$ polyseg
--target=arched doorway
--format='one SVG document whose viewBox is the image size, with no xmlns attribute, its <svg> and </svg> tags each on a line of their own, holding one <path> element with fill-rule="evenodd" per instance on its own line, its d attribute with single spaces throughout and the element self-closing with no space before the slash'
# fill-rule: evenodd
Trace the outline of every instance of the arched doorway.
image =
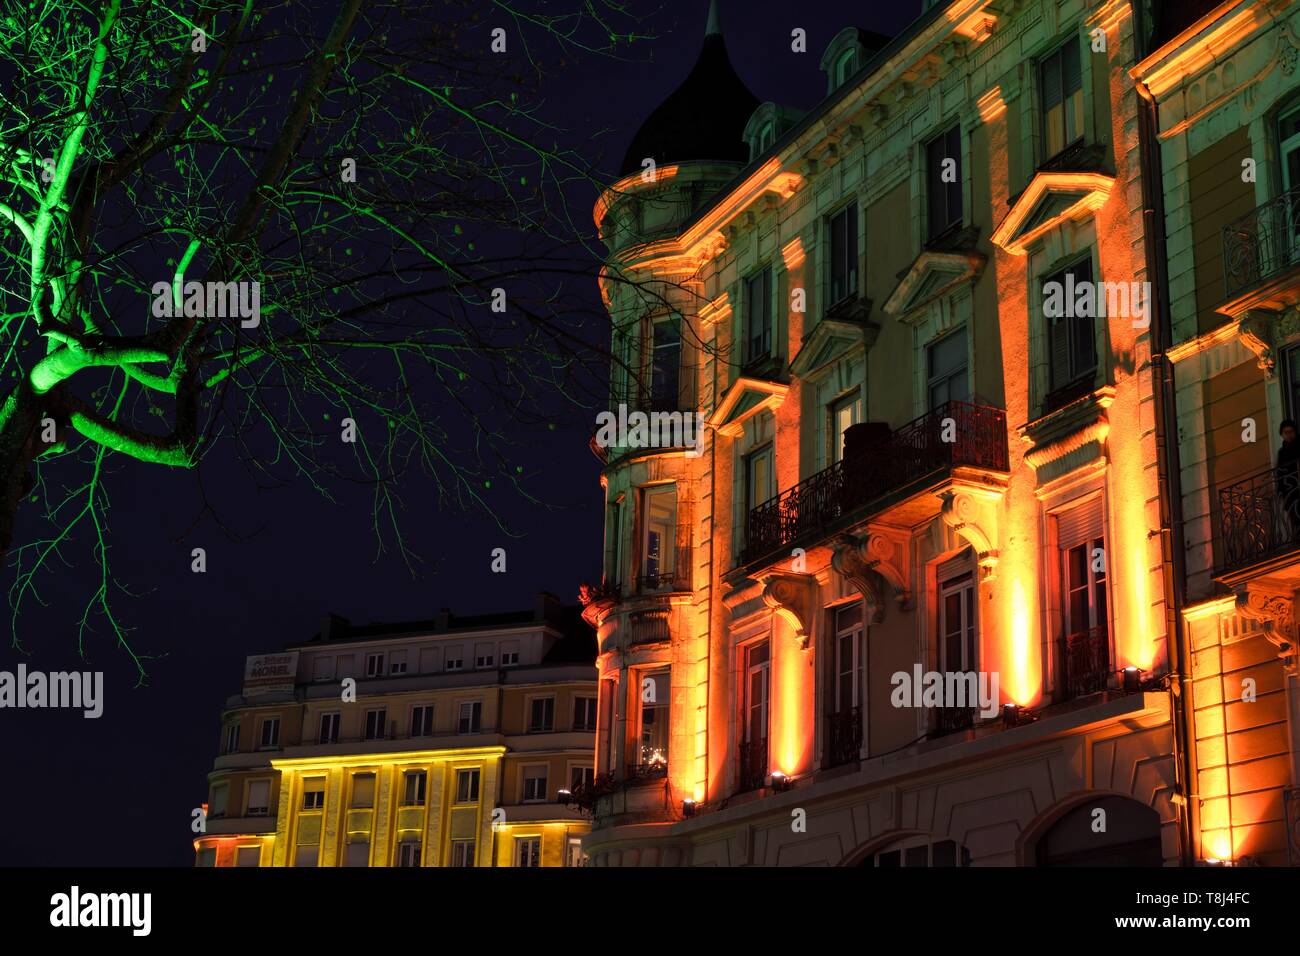
<svg viewBox="0 0 1300 956">
<path fill-rule="evenodd" d="M 1038 866 L 1056 867 L 1131 866 L 1162 866 L 1163 860 L 1160 817 L 1155 810 L 1130 798 L 1109 794 L 1085 801 L 1064 814 L 1046 829 L 1035 845 L 1034 860 Z"/>
</svg>

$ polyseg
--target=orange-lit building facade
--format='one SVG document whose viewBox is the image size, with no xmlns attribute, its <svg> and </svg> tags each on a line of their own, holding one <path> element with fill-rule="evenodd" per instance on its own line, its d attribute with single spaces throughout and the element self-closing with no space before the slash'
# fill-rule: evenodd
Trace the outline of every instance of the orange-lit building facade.
<svg viewBox="0 0 1300 956">
<path fill-rule="evenodd" d="M 600 446 L 607 509 L 603 580 L 583 593 L 598 638 L 599 716 L 587 855 L 592 865 L 1180 865 L 1210 859 L 1283 863 L 1281 797 L 1292 780 L 1282 672 L 1267 635 L 1238 641 L 1228 592 L 1212 577 L 1208 536 L 1178 557 L 1165 475 L 1182 447 L 1183 498 L 1201 500 L 1183 404 L 1161 404 L 1154 373 L 1172 336 L 1198 322 L 1190 303 L 1221 305 L 1188 276 L 1149 272 L 1163 240 L 1155 212 L 1167 214 L 1172 271 L 1178 206 L 1190 126 L 1145 138 L 1138 78 L 1199 15 L 1129 2 L 957 0 L 932 6 L 893 40 L 848 27 L 823 52 L 828 96 L 807 115 L 755 99 L 732 70 L 713 14 L 697 67 L 633 139 L 620 180 L 597 204 L 596 219 L 610 252 L 600 285 L 614 323 L 613 406 L 701 417 L 699 443 L 630 436 Z M 1223 674 L 1257 666 L 1273 719 L 1258 746 L 1285 751 L 1234 783 L 1231 708 L 1208 689 Z M 901 679 L 933 672 L 988 681 L 982 704 L 900 693 Z M 1209 52 L 1150 87 L 1156 101 L 1220 60 Z M 1162 150 L 1165 178 L 1156 203 L 1142 170 Z M 1051 289 L 1095 289 L 1063 312 Z M 1158 325 L 1166 283 L 1174 324 Z M 1183 257 L 1201 263 L 1191 225 Z M 1236 793 L 1259 787 L 1229 818 Z M 1241 348 L 1216 331 L 1213 348 Z"/>
<path fill-rule="evenodd" d="M 1176 414 L 1177 452 L 1169 485 L 1181 580 L 1185 581 L 1181 621 L 1188 647 L 1188 757 L 1197 797 L 1190 805 L 1197 855 L 1272 864 L 1300 863 L 1296 796 L 1297 703 L 1294 598 L 1300 579 L 1300 527 L 1279 456 L 1283 420 L 1300 417 L 1300 241 L 1296 215 L 1300 194 L 1300 10 L 1295 3 L 1189 3 L 1190 13 L 1156 36 L 1149 52 L 1132 71 L 1152 135 L 1152 191 L 1159 193 L 1168 289 L 1167 399 Z"/>
<path fill-rule="evenodd" d="M 249 659 L 242 692 L 229 700 L 222 714 L 220 752 L 209 775 L 205 827 L 194 839 L 197 866 L 298 867 L 544 867 L 582 865 L 580 839 L 589 826 L 567 795 L 590 784 L 596 710 L 593 634 L 577 613 L 544 593 L 533 610 L 469 616 L 443 612 L 433 621 L 355 626 L 333 615 L 313 640 Z"/>
</svg>

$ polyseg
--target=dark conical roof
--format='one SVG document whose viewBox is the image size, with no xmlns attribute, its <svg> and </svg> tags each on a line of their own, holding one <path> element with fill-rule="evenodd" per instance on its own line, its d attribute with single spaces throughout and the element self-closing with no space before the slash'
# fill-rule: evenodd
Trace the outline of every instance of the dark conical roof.
<svg viewBox="0 0 1300 956">
<path fill-rule="evenodd" d="M 748 146 L 743 137 L 745 125 L 760 102 L 736 73 L 728 57 L 714 7 L 710 11 L 708 29 L 699 58 L 683 83 L 651 113 L 633 138 L 623 161 L 620 176 L 640 171 L 645 158 L 652 157 L 658 166 L 689 160 L 708 160 L 746 163 L 749 156 Z"/>
</svg>

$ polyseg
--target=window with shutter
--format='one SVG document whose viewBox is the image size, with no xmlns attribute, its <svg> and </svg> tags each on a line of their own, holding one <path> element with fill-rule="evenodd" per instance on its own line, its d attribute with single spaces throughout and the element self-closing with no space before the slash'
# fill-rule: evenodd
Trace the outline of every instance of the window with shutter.
<svg viewBox="0 0 1300 956">
<path fill-rule="evenodd" d="M 1092 282 L 1092 266 L 1089 256 L 1043 279 L 1044 318 L 1048 325 L 1050 376 L 1049 389 L 1055 393 L 1074 385 L 1090 382 L 1095 374 L 1097 363 L 1094 316 L 1097 309 L 1098 295 L 1091 296 L 1092 307 L 1078 300 L 1078 288 Z M 1056 397 L 1049 396 L 1048 407 L 1057 406 Z M 1054 299 L 1058 307 L 1048 309 L 1048 303 Z M 1078 303 L 1084 308 L 1075 308 Z"/>
</svg>

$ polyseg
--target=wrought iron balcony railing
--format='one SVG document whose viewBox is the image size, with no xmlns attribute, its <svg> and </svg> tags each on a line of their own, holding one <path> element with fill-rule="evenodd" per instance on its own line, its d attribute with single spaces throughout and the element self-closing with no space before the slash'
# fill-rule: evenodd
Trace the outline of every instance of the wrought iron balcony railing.
<svg viewBox="0 0 1300 956">
<path fill-rule="evenodd" d="M 1106 690 L 1112 672 L 1109 656 L 1109 636 L 1107 626 L 1097 626 L 1087 630 L 1069 634 L 1058 641 L 1059 660 L 1061 667 L 1060 685 L 1063 701 Z"/>
<path fill-rule="evenodd" d="M 1221 572 L 1236 570 L 1300 549 L 1300 471 L 1269 469 L 1218 490 L 1219 566 Z"/>
<path fill-rule="evenodd" d="M 969 729 L 973 726 L 977 708 L 973 706 L 932 707 L 932 726 L 928 736 L 934 738 L 948 735 Z"/>
<path fill-rule="evenodd" d="M 826 742 L 826 767 L 840 766 L 858 760 L 861 752 L 862 740 L 862 715 L 860 707 L 854 706 L 826 716 L 827 735 Z"/>
<path fill-rule="evenodd" d="M 1293 266 L 1300 264 L 1300 188 L 1295 188 L 1258 207 L 1223 228 L 1223 252 L 1226 296 L 1230 298 L 1284 272 Z"/>
<path fill-rule="evenodd" d="M 766 784 L 768 759 L 768 739 L 765 737 L 743 742 L 739 745 L 739 763 L 737 788 L 738 792 L 746 792 L 762 788 Z"/>
<path fill-rule="evenodd" d="M 952 400 L 890 433 L 887 439 L 852 458 L 846 458 L 813 475 L 765 503 L 752 508 L 747 516 L 744 561 L 751 562 L 814 534 L 823 533 L 842 518 L 880 498 L 929 475 L 959 465 L 1006 471 L 1008 467 L 1006 420 L 1004 410 Z"/>
</svg>

